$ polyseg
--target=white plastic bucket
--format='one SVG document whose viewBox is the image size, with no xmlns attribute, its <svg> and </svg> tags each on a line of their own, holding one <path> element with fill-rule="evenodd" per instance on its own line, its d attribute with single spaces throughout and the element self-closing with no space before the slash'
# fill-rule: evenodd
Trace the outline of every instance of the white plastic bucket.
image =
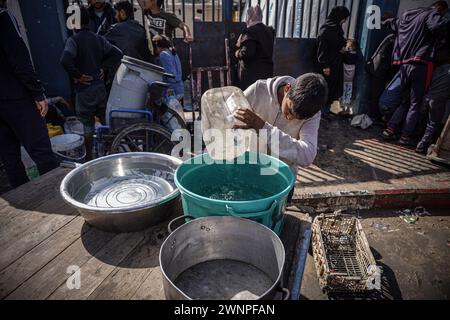
<svg viewBox="0 0 450 320">
<path fill-rule="evenodd" d="M 56 136 L 50 139 L 52 147 L 53 152 L 62 160 L 72 161 L 77 162 L 82 162 L 86 155 L 86 150 L 84 144 L 84 137 L 80 135 L 76 134 L 65 134 L 63 135 Z"/>
</svg>

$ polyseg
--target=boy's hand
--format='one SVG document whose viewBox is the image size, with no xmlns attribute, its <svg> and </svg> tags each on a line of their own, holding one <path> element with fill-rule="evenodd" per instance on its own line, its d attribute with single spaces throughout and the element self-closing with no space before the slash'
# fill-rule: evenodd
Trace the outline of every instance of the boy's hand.
<svg viewBox="0 0 450 320">
<path fill-rule="evenodd" d="M 324 68 L 323 70 L 323 74 L 328 77 L 329 77 L 331 73 L 331 69 L 329 68 Z"/>
<path fill-rule="evenodd" d="M 234 128 L 239 129 L 252 129 L 259 130 L 263 128 L 265 124 L 265 122 L 261 117 L 251 110 L 249 109 L 242 109 L 242 108 L 237 110 L 236 114 L 234 115 L 236 119 L 246 124 L 243 126 L 236 125 Z"/>
<path fill-rule="evenodd" d="M 84 74 L 78 79 L 76 79 L 77 83 L 80 83 L 86 85 L 90 85 L 92 80 L 93 80 L 93 77 L 88 75 L 84 75 Z"/>
<path fill-rule="evenodd" d="M 45 117 L 48 111 L 48 104 L 46 100 L 45 99 L 41 101 L 35 101 L 36 106 L 40 113 L 41 117 Z"/>
</svg>

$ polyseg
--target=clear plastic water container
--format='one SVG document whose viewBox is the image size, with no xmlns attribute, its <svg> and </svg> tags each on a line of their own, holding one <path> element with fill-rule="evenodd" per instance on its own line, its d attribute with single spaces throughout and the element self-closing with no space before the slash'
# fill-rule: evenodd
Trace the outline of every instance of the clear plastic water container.
<svg viewBox="0 0 450 320">
<path fill-rule="evenodd" d="M 251 109 L 251 108 L 241 89 L 232 86 L 211 89 L 205 92 L 201 99 L 202 111 L 202 132 L 207 151 L 210 157 L 215 160 L 231 160 L 244 154 L 248 148 L 245 137 L 247 132 L 241 129 L 234 129 L 235 126 L 245 125 L 234 117 L 236 112 L 239 108 Z"/>
</svg>

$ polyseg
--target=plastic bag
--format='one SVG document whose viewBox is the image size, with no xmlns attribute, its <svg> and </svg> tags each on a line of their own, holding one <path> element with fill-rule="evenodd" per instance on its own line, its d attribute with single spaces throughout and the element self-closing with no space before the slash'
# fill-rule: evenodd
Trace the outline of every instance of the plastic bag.
<svg viewBox="0 0 450 320">
<path fill-rule="evenodd" d="M 364 130 L 370 127 L 373 123 L 373 122 L 369 116 L 365 114 L 361 114 L 354 117 L 351 122 L 351 125 L 355 127 L 359 127 L 363 129 Z"/>
</svg>

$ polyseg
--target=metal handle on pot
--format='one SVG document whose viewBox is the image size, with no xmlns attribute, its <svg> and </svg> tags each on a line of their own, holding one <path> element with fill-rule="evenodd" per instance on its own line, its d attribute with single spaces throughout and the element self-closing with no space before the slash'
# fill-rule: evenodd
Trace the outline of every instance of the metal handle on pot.
<svg viewBox="0 0 450 320">
<path fill-rule="evenodd" d="M 73 169 L 74 169 L 81 166 L 83 164 L 79 163 L 70 161 L 63 161 L 60 163 L 60 167 L 64 168 Z"/>
<path fill-rule="evenodd" d="M 191 215 L 183 215 L 178 217 L 177 217 L 170 221 L 168 225 L 168 233 L 170 234 L 175 230 L 172 230 L 172 227 L 173 223 L 179 220 L 189 218 L 193 219 L 197 218 Z"/>
<path fill-rule="evenodd" d="M 280 287 L 279 290 L 282 294 L 282 300 L 289 300 L 290 296 L 290 290 L 286 288 L 282 287 Z"/>
<path fill-rule="evenodd" d="M 267 215 L 273 212 L 273 211 L 278 203 L 275 199 L 269 209 L 262 211 L 250 213 L 241 213 L 235 212 L 235 211 L 231 206 L 227 205 L 226 204 L 226 209 L 228 214 L 234 217 L 241 218 L 254 218 Z"/>
</svg>

